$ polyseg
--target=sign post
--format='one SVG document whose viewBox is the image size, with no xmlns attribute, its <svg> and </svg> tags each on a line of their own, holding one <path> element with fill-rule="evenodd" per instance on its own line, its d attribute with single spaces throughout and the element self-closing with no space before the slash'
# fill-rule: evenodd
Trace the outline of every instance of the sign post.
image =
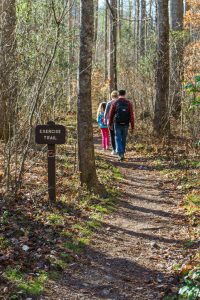
<svg viewBox="0 0 200 300">
<path fill-rule="evenodd" d="M 50 203 L 52 203 L 56 201 L 56 172 L 55 155 L 55 144 L 48 144 L 48 185 L 49 199 Z"/>
<path fill-rule="evenodd" d="M 56 125 L 53 121 L 49 121 L 46 125 L 37 125 L 35 131 L 35 140 L 37 144 L 47 144 L 48 146 L 48 156 L 47 154 L 48 162 L 48 187 L 49 199 L 50 203 L 54 203 L 56 200 L 56 162 L 55 164 L 56 149 L 55 145 L 58 144 L 64 144 L 65 142 L 65 137 L 66 131 L 64 126 L 60 125 Z"/>
</svg>

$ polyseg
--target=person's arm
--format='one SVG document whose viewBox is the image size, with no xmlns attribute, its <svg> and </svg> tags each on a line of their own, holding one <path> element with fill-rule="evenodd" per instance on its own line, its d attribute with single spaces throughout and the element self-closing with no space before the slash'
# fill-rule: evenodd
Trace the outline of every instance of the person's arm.
<svg viewBox="0 0 200 300">
<path fill-rule="evenodd" d="M 112 103 L 109 114 L 108 119 L 108 123 L 109 127 L 112 127 L 113 123 L 114 116 L 115 112 L 116 104 L 114 103 Z"/>
<path fill-rule="evenodd" d="M 135 125 L 135 121 L 133 109 L 133 105 L 129 100 L 129 109 L 130 117 L 131 129 L 134 130 Z"/>
<path fill-rule="evenodd" d="M 107 103 L 106 108 L 104 114 L 104 121 L 106 125 L 108 122 L 109 111 L 110 109 L 111 103 Z"/>
</svg>

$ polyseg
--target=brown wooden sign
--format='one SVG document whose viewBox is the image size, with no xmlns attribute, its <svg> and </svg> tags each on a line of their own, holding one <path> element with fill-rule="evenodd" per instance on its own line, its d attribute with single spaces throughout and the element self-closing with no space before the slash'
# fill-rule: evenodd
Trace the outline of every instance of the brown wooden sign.
<svg viewBox="0 0 200 300">
<path fill-rule="evenodd" d="M 49 200 L 51 204 L 55 202 L 56 200 L 56 163 L 55 159 L 56 153 L 56 144 L 64 144 L 65 142 L 65 136 L 66 134 L 65 127 L 61 125 L 56 125 L 53 121 L 49 121 L 46 125 L 40 125 L 36 126 L 35 133 L 35 140 L 37 144 L 47 144 L 48 146 L 48 151 L 47 155 L 48 163 L 48 186 Z"/>
<path fill-rule="evenodd" d="M 57 125 L 53 122 L 48 122 L 48 124 L 46 125 L 37 125 L 35 129 L 35 140 L 37 144 L 64 144 L 65 142 L 65 138 L 66 132 L 65 127 L 61 125 Z"/>
</svg>

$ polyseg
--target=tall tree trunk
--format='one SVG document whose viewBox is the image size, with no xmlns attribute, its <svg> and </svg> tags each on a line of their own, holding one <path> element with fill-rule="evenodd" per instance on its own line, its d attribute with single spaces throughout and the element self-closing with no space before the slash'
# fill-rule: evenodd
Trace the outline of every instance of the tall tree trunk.
<svg viewBox="0 0 200 300">
<path fill-rule="evenodd" d="M 181 92 L 182 88 L 183 70 L 183 65 L 182 67 L 183 59 L 183 39 L 181 34 L 183 29 L 183 0 L 170 0 L 170 16 L 171 38 L 171 55 L 170 90 L 170 95 L 172 114 L 175 117 L 179 117 L 181 112 Z"/>
<path fill-rule="evenodd" d="M 110 61 L 109 68 L 109 72 L 110 92 L 117 89 L 117 0 L 111 0 L 110 3 L 110 33 L 109 50 L 110 58 L 109 63 Z"/>
<path fill-rule="evenodd" d="M 140 33 L 140 4 L 139 0 L 136 0 L 136 39 L 135 37 L 136 41 L 136 65 L 138 65 L 139 58 L 140 54 L 140 43 L 139 39 Z"/>
<path fill-rule="evenodd" d="M 99 4 L 98 2 L 100 1 L 96 0 L 94 1 L 95 5 L 95 10 L 94 15 L 95 13 L 94 29 L 94 45 L 96 49 L 97 36 L 98 32 L 98 8 Z"/>
<path fill-rule="evenodd" d="M 73 112 L 75 109 L 74 97 L 73 84 L 73 78 L 72 69 L 74 57 L 74 30 L 73 30 L 75 23 L 74 25 L 73 18 L 73 11 L 72 13 L 73 7 L 73 2 L 72 0 L 68 0 L 68 33 L 69 31 L 68 40 L 69 45 L 68 47 L 69 51 L 68 52 L 68 110 L 69 112 Z"/>
<path fill-rule="evenodd" d="M 137 51 L 137 21 L 136 23 L 137 15 L 137 2 L 138 1 L 134 0 L 134 6 L 133 21 L 134 19 L 133 24 L 133 31 L 134 47 L 134 59 L 136 63 Z"/>
<path fill-rule="evenodd" d="M 122 25 L 121 27 L 122 22 L 121 18 L 123 17 L 123 0 L 118 0 L 118 32 L 119 42 L 121 42 L 122 34 Z"/>
<path fill-rule="evenodd" d="M 136 0 L 134 0 L 133 5 L 133 21 L 134 19 L 133 24 L 133 35 L 135 41 L 136 33 L 136 8 L 137 10 L 136 4 Z"/>
<path fill-rule="evenodd" d="M 157 0 L 155 2 L 155 26 L 157 30 L 158 28 L 158 4 Z"/>
<path fill-rule="evenodd" d="M 154 10 L 153 7 L 153 0 L 150 0 L 149 3 L 149 9 L 148 13 L 146 11 L 146 16 L 148 15 L 148 20 L 146 22 L 146 27 L 147 25 L 146 32 L 146 53 L 151 50 L 151 38 L 149 41 L 149 35 L 150 37 L 154 28 L 153 11 Z"/>
<path fill-rule="evenodd" d="M 108 8 L 106 4 L 105 11 L 105 45 L 104 52 L 105 50 L 104 57 L 105 62 L 104 67 L 104 77 L 105 83 L 108 79 Z"/>
<path fill-rule="evenodd" d="M 1 122 L 0 131 L 0 138 L 7 140 L 12 133 L 14 121 L 14 117 L 15 109 L 17 101 L 17 53 L 16 49 L 17 45 L 16 42 L 16 5 L 15 0 L 0 0 L 0 91 L 1 89 L 0 98 L 0 118 Z"/>
<path fill-rule="evenodd" d="M 92 61 L 93 40 L 94 24 L 94 15 L 93 0 L 81 0 L 81 15 L 80 42 L 79 65 L 79 71 L 78 94 L 78 110 L 77 114 L 78 130 L 78 149 L 79 167 L 81 184 L 86 186 L 89 190 L 93 189 L 96 191 L 98 190 L 100 185 L 97 178 L 95 164 L 94 149 L 93 140 L 92 117 L 91 90 L 91 83 Z"/>
<path fill-rule="evenodd" d="M 140 52 L 141 56 L 144 56 L 146 51 L 145 50 L 145 46 L 146 30 L 146 0 L 141 0 L 141 10 L 140 27 Z"/>
<path fill-rule="evenodd" d="M 98 34 L 98 21 L 99 11 L 98 13 L 99 5 L 99 0 L 95 0 L 94 3 L 94 62 L 97 63 L 98 63 L 99 55 L 97 44 Z"/>
<path fill-rule="evenodd" d="M 117 36 L 118 42 L 120 45 L 122 41 L 123 31 L 122 33 L 123 15 L 123 0 L 117 0 L 117 25 L 118 23 L 117 28 Z M 121 64 L 122 57 L 123 55 L 121 53 L 121 49 L 120 52 L 117 53 L 118 59 L 118 64 L 122 65 Z"/>
<path fill-rule="evenodd" d="M 129 31 L 128 40 L 129 44 L 131 39 L 132 33 L 132 22 L 131 18 L 132 20 L 133 10 L 133 0 L 129 0 L 129 29 L 128 33 Z"/>
<path fill-rule="evenodd" d="M 158 0 L 158 43 L 157 56 L 156 79 L 156 96 L 154 118 L 154 130 L 157 135 L 161 137 L 165 135 L 168 135 L 170 131 L 170 127 L 168 109 L 169 85 L 169 27 L 168 4 L 168 0 Z"/>
</svg>

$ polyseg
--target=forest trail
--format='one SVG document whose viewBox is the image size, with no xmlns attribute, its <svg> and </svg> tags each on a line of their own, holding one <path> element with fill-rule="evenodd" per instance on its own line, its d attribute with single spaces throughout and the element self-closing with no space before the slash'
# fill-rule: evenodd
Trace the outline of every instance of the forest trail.
<svg viewBox="0 0 200 300">
<path fill-rule="evenodd" d="M 165 291 L 173 288 L 177 280 L 173 276 L 173 271 L 172 267 L 181 259 L 181 255 L 188 251 L 184 247 L 185 241 L 189 238 L 186 223 L 181 212 L 177 207 L 180 198 L 172 183 L 154 167 L 152 166 L 150 158 L 139 156 L 134 152 L 128 152 L 128 158 L 122 163 L 117 162 L 117 157 L 111 156 L 109 151 L 104 152 L 100 152 L 104 159 L 111 161 L 120 168 L 120 170 L 123 175 L 123 179 L 115 183 L 121 189 L 117 210 L 104 218 L 103 226 L 94 234 L 91 245 L 87 246 L 81 256 L 80 261 L 71 264 L 68 269 L 64 272 L 64 276 L 61 281 L 51 285 L 51 291 L 48 296 L 42 297 L 42 299 L 68 299 L 72 300 L 79 299 L 89 300 L 102 299 L 113 299 L 117 300 L 128 299 L 141 300 L 162 299 Z"/>
</svg>

